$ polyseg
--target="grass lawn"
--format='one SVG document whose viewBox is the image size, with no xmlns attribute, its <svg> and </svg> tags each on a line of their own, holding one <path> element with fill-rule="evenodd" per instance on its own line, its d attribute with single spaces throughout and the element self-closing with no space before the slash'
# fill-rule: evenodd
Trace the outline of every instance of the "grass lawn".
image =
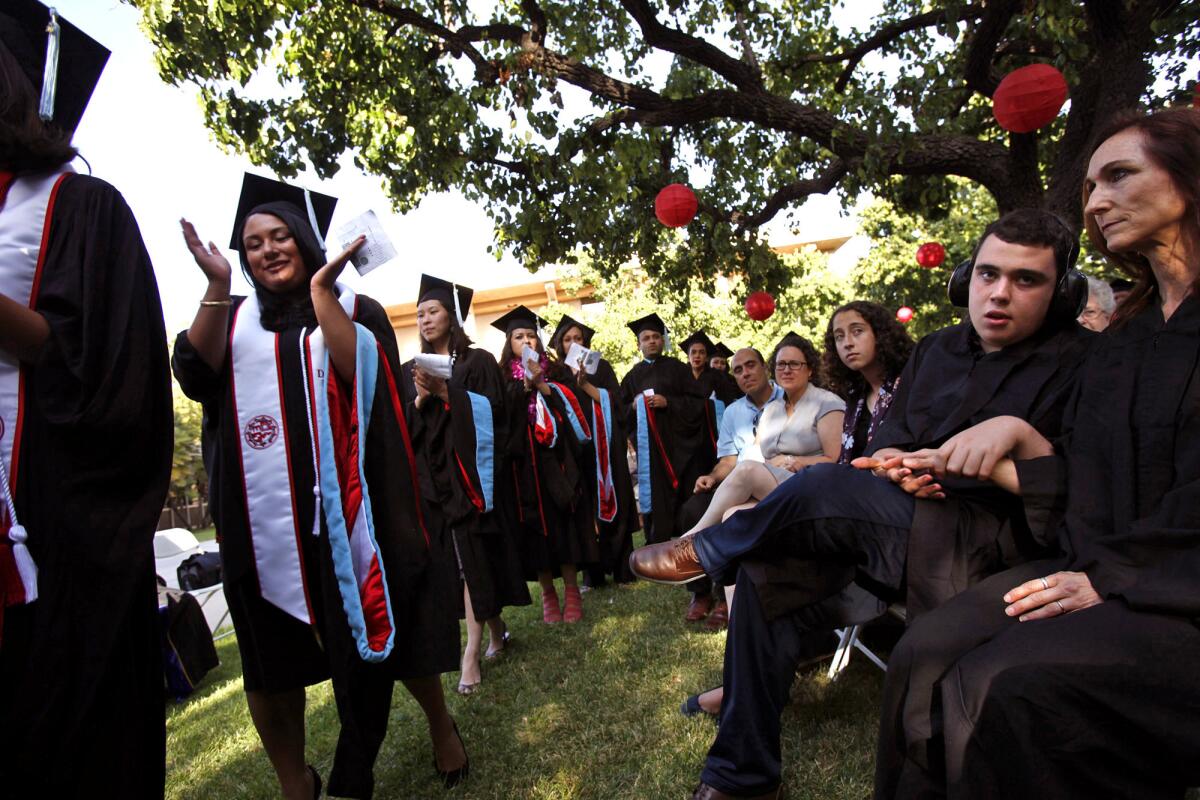
<svg viewBox="0 0 1200 800">
<path fill-rule="evenodd" d="M 584 595 L 585 619 L 577 625 L 542 625 L 539 604 L 505 613 L 514 638 L 511 651 L 496 663 L 485 663 L 481 690 L 469 698 L 453 694 L 458 674 L 443 676 L 448 698 L 471 758 L 471 778 L 453 792 L 445 792 L 435 775 L 424 719 L 414 700 L 397 684 L 388 735 L 376 764 L 377 798 L 561 798 L 686 798 L 694 786 L 716 727 L 707 719 L 684 719 L 677 710 L 685 695 L 719 682 L 724 638 L 687 626 L 682 619 L 686 596 L 684 590 L 639 582 L 631 586 L 605 588 Z M 836 683 L 829 684 L 819 666 L 800 675 L 785 720 L 784 759 L 788 798 L 863 798 L 870 794 L 875 732 L 882 673 L 859 655 Z M 168 709 L 167 798 L 276 798 L 277 786 L 245 707 L 236 642 L 229 638 L 218 645 L 222 666 L 207 677 L 197 695 Z M 327 777 L 339 727 L 329 683 L 308 690 L 308 750 L 310 761 Z"/>
</svg>

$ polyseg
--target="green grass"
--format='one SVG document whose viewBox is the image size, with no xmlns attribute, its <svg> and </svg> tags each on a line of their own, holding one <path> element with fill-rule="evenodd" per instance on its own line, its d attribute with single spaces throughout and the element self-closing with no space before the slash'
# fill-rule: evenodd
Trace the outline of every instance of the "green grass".
<svg viewBox="0 0 1200 800">
<path fill-rule="evenodd" d="M 584 594 L 585 620 L 577 625 L 542 625 L 539 606 L 511 610 L 505 615 L 514 637 L 512 650 L 496 663 L 485 662 L 481 691 L 465 699 L 453 693 L 458 674 L 443 676 L 448 697 L 471 758 L 471 778 L 454 792 L 445 792 L 436 780 L 423 714 L 401 685 L 396 685 L 388 734 L 376 766 L 377 798 L 527 798 L 545 800 L 572 798 L 683 798 L 691 795 L 716 728 L 709 719 L 686 719 L 677 712 L 680 701 L 688 694 L 719 682 L 725 636 L 689 626 L 681 620 L 687 595 L 680 589 L 642 583 Z M 826 682 L 821 664 L 800 675 L 784 720 L 784 777 L 790 798 L 861 798 L 869 796 L 881 672 L 860 656 L 835 684 Z M 208 676 L 195 696 L 168 709 L 168 798 L 276 798 L 277 785 L 245 708 L 236 643 L 230 639 L 218 644 L 222 666 Z M 331 688 L 326 684 L 308 690 L 308 754 L 324 776 L 331 766 L 338 726 Z"/>
<path fill-rule="evenodd" d="M 192 532 L 198 541 L 210 541 L 215 539 L 215 527 L 211 526 L 206 528 L 197 529 Z"/>
</svg>

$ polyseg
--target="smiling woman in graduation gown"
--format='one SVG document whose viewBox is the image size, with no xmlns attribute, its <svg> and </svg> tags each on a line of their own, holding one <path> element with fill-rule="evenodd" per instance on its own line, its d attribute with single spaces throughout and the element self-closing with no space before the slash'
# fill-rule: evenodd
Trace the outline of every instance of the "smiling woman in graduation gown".
<svg viewBox="0 0 1200 800">
<path fill-rule="evenodd" d="M 233 243 L 256 291 L 246 298 L 206 300 L 191 328 L 176 339 L 175 372 L 185 393 L 204 405 L 204 441 L 214 519 L 220 540 L 226 593 L 242 657 L 244 683 L 252 715 L 286 794 L 297 780 L 297 754 L 303 769 L 303 688 L 332 676 L 342 729 L 329 783 L 330 794 L 370 798 L 373 789 L 372 766 L 386 731 L 393 681 L 401 678 L 426 709 L 437 752 L 453 735 L 436 675 L 456 667 L 458 640 L 450 605 L 453 579 L 433 557 L 417 483 L 415 459 L 395 379 L 399 371 L 393 330 L 382 306 L 342 285 L 321 295 L 309 280 L 325 260 L 321 244 L 301 209 L 302 190 L 247 175 Z M 210 294 L 228 293 L 227 263 L 185 223 L 185 239 L 210 279 Z M 315 298 L 335 295 L 344 334 L 336 340 L 324 320 L 319 327 Z M 327 227 L 334 199 L 314 195 Z M 286 748 L 279 747 L 279 716 L 291 720 Z M 335 343 L 357 340 L 340 354 Z M 345 259 L 325 267 L 339 270 Z"/>
<path fill-rule="evenodd" d="M 72 173 L 70 138 L 108 53 L 67 22 L 61 19 L 63 60 L 53 124 L 43 125 L 38 118 L 36 88 L 41 82 L 48 10 L 37 2 L 6 2 L 0 15 L 0 86 L 6 87 L 0 129 L 0 453 L 16 514 L 0 499 L 0 773 L 0 796 L 33 798 L 162 797 L 165 762 L 163 675 L 158 639 L 152 540 L 166 496 L 171 457 L 172 415 L 165 332 L 154 272 L 132 213 L 119 192 L 102 180 Z"/>
</svg>

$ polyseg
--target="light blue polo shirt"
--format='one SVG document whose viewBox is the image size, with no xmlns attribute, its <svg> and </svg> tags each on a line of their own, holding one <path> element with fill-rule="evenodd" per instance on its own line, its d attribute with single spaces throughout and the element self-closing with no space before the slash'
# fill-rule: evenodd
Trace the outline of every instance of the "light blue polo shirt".
<svg viewBox="0 0 1200 800">
<path fill-rule="evenodd" d="M 717 448 L 718 458 L 733 455 L 740 456 L 755 440 L 755 427 L 764 407 L 755 406 L 748 396 L 743 396 L 725 409 L 721 422 Z M 768 399 L 768 403 L 784 395 L 783 390 L 772 382 L 772 391 Z"/>
</svg>

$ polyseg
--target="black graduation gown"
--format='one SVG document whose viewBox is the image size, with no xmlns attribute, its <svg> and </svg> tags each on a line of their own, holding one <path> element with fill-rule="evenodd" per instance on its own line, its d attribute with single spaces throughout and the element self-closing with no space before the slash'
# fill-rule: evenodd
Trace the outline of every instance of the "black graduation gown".
<svg viewBox="0 0 1200 800">
<path fill-rule="evenodd" d="M 1096 335 L 1073 323 L 1063 328 L 1047 327 L 1025 341 L 991 354 L 983 353 L 969 321 L 933 333 L 919 341 L 899 379 L 899 387 L 887 415 L 867 447 L 868 455 L 888 447 L 906 450 L 937 447 L 962 430 L 996 416 L 1011 415 L 1025 420 L 1049 439 L 1060 435 L 1064 413 L 1077 382 L 1079 369 Z M 911 620 L 948 599 L 986 575 L 1019 562 L 1046 555 L 1046 548 L 1031 535 L 1020 499 L 990 484 L 968 479 L 948 479 L 942 482 L 948 493 L 946 501 L 917 501 L 907 557 L 907 604 Z"/>
<path fill-rule="evenodd" d="M 16 506 L 38 568 L 39 600 L 6 610 L 0 656 L 0 791 L 14 797 L 163 796 L 165 751 L 163 669 L 158 643 L 156 591 L 152 542 L 168 488 L 173 432 L 170 380 L 164 327 L 155 276 L 133 215 L 118 191 L 99 179 L 74 174 L 62 182 L 53 211 L 36 307 L 50 325 L 50 337 L 38 362 L 28 368 Z"/>
<path fill-rule="evenodd" d="M 204 406 L 204 446 L 210 478 L 211 507 L 220 542 L 225 587 L 243 661 L 246 690 L 273 691 L 301 687 L 332 676 L 342 727 L 329 784 L 332 795 L 370 798 L 373 789 L 372 766 L 386 731 L 393 681 L 457 670 L 459 657 L 457 624 L 452 614 L 453 580 L 448 564 L 434 556 L 432 536 L 414 499 L 413 455 L 404 442 L 402 406 L 395 378 L 399 371 L 394 334 L 385 310 L 375 300 L 358 295 L 352 319 L 374 336 L 380 359 L 365 448 L 364 474 L 369 488 L 374 530 L 387 579 L 395 636 L 392 653 L 384 662 L 369 664 L 360 658 L 349 626 L 334 571 L 326 517 L 321 520 L 321 537 L 301 536 L 315 630 L 275 608 L 256 595 L 256 570 L 248 523 L 229 357 L 218 374 L 207 367 L 183 331 L 176 340 L 174 367 L 182 389 Z M 314 511 L 312 449 L 299 348 L 301 328 L 281 332 L 278 349 L 287 432 L 294 457 L 290 458 L 298 530 L 312 531 Z M 333 374 L 341 397 L 350 398 L 353 390 Z"/>
<path fill-rule="evenodd" d="M 1033 796 L 1181 797 L 1186 786 L 1200 785 L 1200 688 L 1194 676 L 1200 655 L 1200 382 L 1200 300 L 1191 295 L 1164 324 L 1158 304 L 1101 336 L 1083 369 L 1066 436 L 1056 443 L 1056 455 L 1017 464 L 1033 533 L 1060 544 L 1062 556 L 997 575 L 927 616 L 906 633 L 889 668 L 875 789 L 878 797 L 907 796 L 931 789 L 970 798 Z M 1085 571 L 1104 603 L 1047 620 L 1021 623 L 1004 615 L 1001 594 L 1012 586 L 1062 569 Z"/>
<path fill-rule="evenodd" d="M 642 515 L 648 543 L 662 542 L 677 535 L 676 511 L 691 495 L 697 478 L 712 465 L 705 436 L 706 398 L 702 388 L 693 377 L 689 366 L 670 356 L 662 356 L 652 362 L 643 361 L 634 366 L 621 381 L 619 400 L 627 432 L 635 448 L 639 448 L 639 437 L 648 436 L 649 464 L 638 463 L 639 486 L 646 486 L 645 472 L 648 471 L 649 486 L 652 497 L 651 513 Z M 653 411 L 667 460 L 663 461 L 660 450 L 649 431 L 639 431 L 636 403 L 642 403 L 641 394 L 646 388 L 667 397 L 668 407 Z M 640 507 L 645 508 L 646 500 L 642 497 Z"/>
<path fill-rule="evenodd" d="M 711 445 L 713 462 L 708 467 L 709 471 L 717 458 L 716 453 L 720 423 L 719 416 L 728 405 L 743 396 L 734 378 L 726 372 L 705 365 L 699 376 L 693 375 L 704 397 L 708 399 L 705 409 L 706 419 L 706 432 Z"/>
<path fill-rule="evenodd" d="M 503 383 L 494 357 L 483 349 L 471 348 L 456 360 L 448 385 L 449 404 L 435 398 L 415 407 L 416 390 L 412 378 L 413 361 L 405 362 L 403 382 L 405 396 L 415 399 L 409 410 L 423 494 L 428 498 L 427 523 L 437 530 L 443 558 L 457 567 L 459 577 L 469 590 L 475 618 L 480 621 L 497 617 L 505 606 L 528 605 L 532 603 L 521 565 L 512 495 L 502 477 L 512 473 L 506 459 L 507 438 Z M 461 583 L 455 604 L 461 619 L 466 617 Z M 488 451 L 480 443 L 491 439 L 491 461 L 480 462 Z"/>
<path fill-rule="evenodd" d="M 574 430 L 582 413 L 582 405 L 572 389 L 563 382 L 563 371 L 552 366 L 547 379 L 558 384 L 544 399 L 553 422 L 552 442 L 542 440 L 534 423 L 529 420 L 528 407 L 532 392 L 526 392 L 523 381 L 510 378 L 509 365 L 502 365 L 501 374 L 505 387 L 509 437 L 508 451 L 511 479 L 504 491 L 512 490 L 515 500 L 525 578 L 536 581 L 539 571 L 559 572 L 561 564 L 581 565 L 598 561 L 599 553 L 596 532 L 580 468 L 584 439 Z M 565 400 L 559 391 L 570 393 L 570 400 Z"/>
<path fill-rule="evenodd" d="M 638 529 L 639 524 L 632 480 L 628 468 L 626 445 L 628 436 L 620 404 L 620 387 L 611 364 L 602 358 L 595 375 L 588 376 L 589 383 L 608 392 L 610 406 L 611 438 L 609 442 L 609 464 L 616 496 L 617 508 L 615 517 L 608 523 L 596 517 L 599 545 L 599 557 L 593 577 L 598 584 L 605 574 L 611 574 L 616 582 L 623 583 L 632 582 L 634 577 L 628 565 L 628 558 L 632 550 L 632 534 Z M 591 506 L 591 513 L 595 518 L 597 503 L 597 471 L 595 455 L 595 436 L 586 446 L 581 461 L 583 476 Z M 596 421 L 593 403 L 583 390 L 577 390 L 590 429 L 595 431 Z"/>
</svg>

